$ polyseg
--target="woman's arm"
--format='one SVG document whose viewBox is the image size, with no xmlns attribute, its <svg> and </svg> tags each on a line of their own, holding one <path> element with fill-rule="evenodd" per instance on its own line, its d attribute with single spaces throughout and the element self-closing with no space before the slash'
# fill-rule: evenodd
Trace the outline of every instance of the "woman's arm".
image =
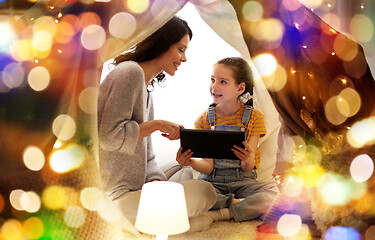
<svg viewBox="0 0 375 240">
<path fill-rule="evenodd" d="M 178 124 L 171 122 L 163 120 L 152 120 L 150 121 L 144 122 L 140 124 L 139 123 L 140 131 L 138 139 L 139 140 L 140 140 L 147 136 L 151 135 L 154 131 L 161 131 L 163 136 L 171 140 L 174 140 L 179 139 L 179 130 L 182 126 Z"/>
<path fill-rule="evenodd" d="M 182 148 L 180 147 L 177 153 L 176 157 L 176 161 L 180 164 L 184 166 L 190 166 L 195 170 L 204 174 L 209 175 L 212 173 L 214 166 L 213 159 L 205 158 L 192 158 L 193 151 L 192 153 L 190 149 L 182 153 Z"/>
</svg>

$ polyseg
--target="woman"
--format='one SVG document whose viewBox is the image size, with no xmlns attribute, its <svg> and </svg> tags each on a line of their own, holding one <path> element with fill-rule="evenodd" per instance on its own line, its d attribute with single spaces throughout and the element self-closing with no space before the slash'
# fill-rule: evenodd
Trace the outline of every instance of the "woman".
<svg viewBox="0 0 375 240">
<path fill-rule="evenodd" d="M 155 82 L 163 81 L 165 77 L 165 72 L 173 76 L 182 62 L 186 61 L 185 53 L 192 37 L 192 33 L 187 23 L 178 17 L 174 17 L 163 26 L 147 38 L 137 44 L 129 51 L 115 58 L 114 62 L 116 66 L 108 75 L 101 85 L 98 102 L 98 124 L 100 169 L 104 188 L 106 192 L 114 201 L 124 215 L 130 222 L 135 223 L 136 216 L 142 185 L 147 182 L 161 180 L 167 180 L 165 175 L 157 165 L 152 148 L 151 135 L 154 131 L 161 131 L 163 136 L 171 140 L 179 139 L 179 130 L 181 125 L 167 121 L 153 119 L 153 104 L 150 89 L 152 89 Z M 211 185 L 199 180 L 191 180 L 182 183 L 184 186 L 188 213 L 191 226 L 190 231 L 199 231 L 207 227 L 211 223 L 203 224 L 201 213 L 211 208 L 216 200 L 216 194 Z"/>
</svg>

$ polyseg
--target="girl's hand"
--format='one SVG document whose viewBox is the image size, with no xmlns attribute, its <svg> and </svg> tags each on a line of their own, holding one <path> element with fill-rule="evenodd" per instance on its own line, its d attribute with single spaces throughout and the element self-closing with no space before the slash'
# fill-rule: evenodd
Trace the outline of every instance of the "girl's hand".
<svg viewBox="0 0 375 240">
<path fill-rule="evenodd" d="M 182 153 L 182 147 L 180 147 L 177 153 L 176 157 L 176 161 L 183 166 L 189 166 L 191 161 L 191 159 L 193 152 L 189 149 Z"/>
<path fill-rule="evenodd" d="M 236 145 L 232 148 L 232 150 L 235 154 L 243 163 L 250 164 L 254 164 L 255 154 L 255 152 L 251 146 L 251 144 L 245 141 L 243 142 L 244 148 L 242 148 Z"/>
<path fill-rule="evenodd" d="M 180 138 L 180 128 L 183 128 L 183 126 L 175 123 L 163 120 L 160 120 L 160 125 L 158 130 L 162 132 L 162 136 L 167 138 L 170 140 L 176 140 Z"/>
</svg>

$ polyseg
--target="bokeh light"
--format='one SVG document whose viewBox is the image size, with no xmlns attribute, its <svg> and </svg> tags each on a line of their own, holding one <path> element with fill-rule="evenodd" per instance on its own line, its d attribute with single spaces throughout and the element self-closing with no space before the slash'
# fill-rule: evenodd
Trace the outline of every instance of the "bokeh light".
<svg viewBox="0 0 375 240">
<path fill-rule="evenodd" d="M 5 237 L 1 240 L 17 240 L 22 239 L 23 227 L 21 222 L 15 219 L 9 219 L 3 223 L 0 229 L 0 233 Z"/>
<path fill-rule="evenodd" d="M 340 92 L 338 96 L 338 99 L 342 99 L 346 104 L 345 108 L 343 110 L 342 105 L 338 105 L 338 109 L 340 112 L 342 114 L 347 117 L 351 117 L 355 115 L 359 110 L 361 106 L 361 98 L 357 91 L 352 88 L 346 88 Z"/>
<path fill-rule="evenodd" d="M 361 238 L 360 234 L 355 230 L 355 229 L 343 226 L 335 226 L 331 227 L 324 233 L 323 240 L 360 240 Z"/>
<path fill-rule="evenodd" d="M 71 200 L 67 194 L 66 188 L 65 188 L 61 186 L 53 185 L 48 185 L 44 190 L 42 194 L 42 202 L 44 206 L 50 209 L 54 210 L 61 209 L 65 208 L 70 200 Z"/>
<path fill-rule="evenodd" d="M 281 65 L 277 64 L 275 71 L 269 75 L 266 75 L 262 76 L 262 79 L 265 86 L 269 91 L 273 91 L 275 92 L 281 90 L 285 85 L 287 81 L 287 74 L 285 70 Z"/>
<path fill-rule="evenodd" d="M 98 188 L 94 187 L 90 187 L 82 190 L 80 195 L 80 199 L 83 207 L 91 211 L 96 211 L 99 209 L 104 207 L 106 202 L 105 198 L 106 198 L 105 194 Z"/>
<path fill-rule="evenodd" d="M 1 76 L 4 84 L 10 89 L 19 87 L 24 83 L 25 73 L 25 72 L 21 64 L 14 62 L 7 64 L 1 73 Z"/>
<path fill-rule="evenodd" d="M 372 176 L 374 169 L 374 164 L 372 159 L 366 154 L 361 154 L 353 159 L 350 166 L 350 173 L 353 179 L 357 182 L 362 182 L 366 181 Z"/>
<path fill-rule="evenodd" d="M 32 43 L 30 39 L 25 39 L 23 40 L 17 40 L 12 42 L 10 49 L 11 56 L 17 61 L 21 61 L 19 62 L 30 60 L 33 58 L 32 49 Z"/>
<path fill-rule="evenodd" d="M 0 21 L 0 32 L 3 33 L 1 38 L 0 39 L 0 53 L 9 53 L 9 48 L 11 44 L 16 38 L 15 34 L 14 34 L 13 30 L 9 24 L 5 22 Z"/>
<path fill-rule="evenodd" d="M 38 91 L 42 91 L 46 89 L 50 83 L 50 74 L 48 70 L 45 67 L 41 66 L 37 66 L 30 71 L 28 75 L 28 79 L 27 80 L 29 85 L 33 90 Z"/>
<path fill-rule="evenodd" d="M 258 72 L 259 72 L 260 76 L 268 76 L 274 74 L 278 65 L 277 62 L 277 61 L 273 55 L 266 53 L 265 54 L 261 54 L 254 57 L 253 60 L 254 63 Z"/>
<path fill-rule="evenodd" d="M 74 228 L 78 228 L 82 226 L 85 223 L 86 219 L 86 214 L 84 210 L 81 207 L 77 206 L 72 206 L 68 208 L 67 208 L 64 214 L 64 220 L 66 224 L 70 227 Z"/>
<path fill-rule="evenodd" d="M 32 47 L 37 51 L 41 52 L 45 52 L 50 51 L 53 41 L 53 37 L 49 32 L 42 30 L 41 31 L 35 32 L 32 41 Z"/>
<path fill-rule="evenodd" d="M 279 234 L 285 237 L 290 237 L 296 235 L 300 230 L 302 225 L 302 221 L 300 216 L 299 215 L 289 214 L 285 214 L 278 220 L 277 225 L 277 229 Z"/>
<path fill-rule="evenodd" d="M 354 37 L 357 41 L 366 43 L 367 42 L 368 42 L 373 38 L 374 34 L 374 25 L 369 17 L 363 14 L 357 14 L 352 17 L 352 18 L 350 22 L 350 32 Z"/>
<path fill-rule="evenodd" d="M 130 11 L 138 14 L 141 13 L 145 12 L 149 6 L 149 0 L 127 0 L 127 5 Z"/>
<path fill-rule="evenodd" d="M 333 205 L 344 205 L 351 201 L 353 193 L 353 187 L 349 180 L 345 179 L 343 176 L 331 173 L 326 173 L 322 179 L 318 186 L 318 191 L 323 200 L 328 204 Z"/>
<path fill-rule="evenodd" d="M 103 207 L 99 208 L 98 211 L 99 215 L 105 220 L 108 222 L 116 222 L 123 218 L 123 217 L 119 210 L 118 212 L 118 207 L 116 206 L 112 200 L 107 197 L 108 198 L 104 198 L 106 202 L 104 203 Z"/>
<path fill-rule="evenodd" d="M 342 111 L 348 113 L 345 115 L 348 115 L 349 110 L 349 106 L 347 102 L 341 98 L 337 97 L 339 96 L 334 96 L 329 99 L 326 104 L 324 110 L 325 108 L 325 113 L 327 120 L 331 123 L 335 125 L 339 125 L 346 121 L 347 120 L 347 116 L 346 116 L 341 113 L 339 109 Z"/>
<path fill-rule="evenodd" d="M 32 191 L 27 191 L 29 192 L 24 192 L 21 197 L 20 201 L 23 208 L 26 212 L 33 213 L 38 212 L 41 206 L 41 200 L 39 196 L 39 195 Z"/>
<path fill-rule="evenodd" d="M 64 149 L 53 152 L 50 158 L 50 165 L 53 170 L 58 173 L 63 173 L 71 171 L 80 167 L 84 161 L 85 159 L 85 155 L 83 149 L 78 145 L 74 145 L 74 144 L 69 146 Z"/>
<path fill-rule="evenodd" d="M 21 203 L 21 198 L 24 193 L 24 191 L 20 189 L 12 190 L 9 196 L 9 199 L 11 206 L 15 209 L 19 211 L 23 211 L 24 209 Z"/>
<path fill-rule="evenodd" d="M 322 5 L 324 1 L 322 0 L 299 0 L 299 2 L 300 2 L 307 7 L 311 9 L 315 9 L 318 8 Z"/>
<path fill-rule="evenodd" d="M 99 92 L 97 87 L 88 87 L 81 92 L 79 96 L 79 105 L 82 111 L 83 111 L 88 114 L 95 114 L 97 111 L 97 101 L 93 101 L 93 99 L 97 99 L 98 97 Z"/>
<path fill-rule="evenodd" d="M 82 46 L 88 50 L 96 50 L 102 47 L 105 42 L 106 36 L 105 30 L 100 26 L 98 25 L 90 25 L 85 28 L 82 32 L 81 39 Z"/>
<path fill-rule="evenodd" d="M 303 179 L 302 179 L 297 176 L 293 175 L 290 175 L 286 176 L 281 190 L 284 195 L 291 197 L 296 197 L 301 194 L 301 193 L 303 190 L 304 183 Z"/>
<path fill-rule="evenodd" d="M 352 147 L 359 148 L 365 145 L 369 145 L 374 144 L 375 140 L 375 117 L 372 117 L 365 119 L 355 122 L 351 127 L 347 133 L 346 138 L 348 142 Z"/>
<path fill-rule="evenodd" d="M 44 225 L 42 221 L 39 218 L 35 217 L 29 217 L 23 224 L 23 234 L 29 239 L 38 239 L 43 235 L 44 231 Z"/>
<path fill-rule="evenodd" d="M 4 198 L 0 193 L 0 213 L 4 210 L 5 204 Z"/>
<path fill-rule="evenodd" d="M 130 37 L 134 32 L 137 26 L 137 24 L 136 20 L 134 16 L 130 14 L 125 12 L 120 12 L 122 13 L 118 13 L 113 16 L 112 17 L 109 24 L 109 30 L 112 36 L 113 36 L 120 39 L 125 39 Z M 123 26 L 125 25 L 126 27 Z"/>
<path fill-rule="evenodd" d="M 38 171 L 42 169 L 45 163 L 45 158 L 44 154 L 38 147 L 34 146 L 28 146 L 24 151 L 23 155 L 23 159 L 25 166 L 29 169 L 33 171 Z"/>
<path fill-rule="evenodd" d="M 259 2 L 253 1 L 248 1 L 243 5 L 242 12 L 242 13 L 245 19 L 249 21 L 256 21 L 261 19 L 263 15 L 263 7 Z"/>
<path fill-rule="evenodd" d="M 68 115 L 62 114 L 64 115 L 60 115 L 54 119 L 56 120 L 53 121 L 52 128 L 53 132 L 56 137 L 62 140 L 68 140 L 73 137 L 76 131 L 76 125 L 74 120 Z"/>
<path fill-rule="evenodd" d="M 352 60 L 357 56 L 358 52 L 358 47 L 357 43 L 353 41 L 349 38 L 344 35 L 337 35 L 334 41 L 334 43 L 333 48 L 336 55 L 341 59 L 348 62 Z"/>
</svg>

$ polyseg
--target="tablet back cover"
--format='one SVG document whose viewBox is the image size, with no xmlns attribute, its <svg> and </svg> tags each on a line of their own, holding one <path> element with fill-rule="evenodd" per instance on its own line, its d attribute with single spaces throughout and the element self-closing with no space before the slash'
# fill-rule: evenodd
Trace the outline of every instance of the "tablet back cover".
<svg viewBox="0 0 375 240">
<path fill-rule="evenodd" d="M 184 151 L 191 149 L 193 153 L 193 157 L 206 158 L 236 159 L 238 158 L 231 149 L 235 145 L 243 147 L 242 143 L 245 139 L 245 132 L 215 131 L 210 130 L 190 129 L 184 129 L 180 128 L 180 140 L 181 146 Z"/>
</svg>

